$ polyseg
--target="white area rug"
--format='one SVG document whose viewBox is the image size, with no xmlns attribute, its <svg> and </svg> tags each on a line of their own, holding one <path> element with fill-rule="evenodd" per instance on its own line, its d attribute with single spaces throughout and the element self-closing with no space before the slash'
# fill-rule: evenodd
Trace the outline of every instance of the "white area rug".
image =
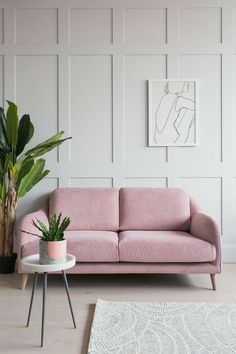
<svg viewBox="0 0 236 354">
<path fill-rule="evenodd" d="M 90 354 L 199 354 L 236 354 L 236 303 L 171 302 L 163 303 L 141 302 L 110 302 L 98 300 L 95 311 L 88 352 Z"/>
</svg>

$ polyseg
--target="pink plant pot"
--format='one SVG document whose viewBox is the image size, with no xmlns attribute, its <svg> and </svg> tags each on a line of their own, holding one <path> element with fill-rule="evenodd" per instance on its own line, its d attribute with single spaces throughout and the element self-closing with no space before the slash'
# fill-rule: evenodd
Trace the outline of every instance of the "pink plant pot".
<svg viewBox="0 0 236 354">
<path fill-rule="evenodd" d="M 63 263 L 66 261 L 67 245 L 66 240 L 58 241 L 49 241 L 51 242 L 41 240 L 39 241 L 40 245 L 39 249 L 40 249 L 39 263 L 42 264 L 54 264 Z"/>
</svg>

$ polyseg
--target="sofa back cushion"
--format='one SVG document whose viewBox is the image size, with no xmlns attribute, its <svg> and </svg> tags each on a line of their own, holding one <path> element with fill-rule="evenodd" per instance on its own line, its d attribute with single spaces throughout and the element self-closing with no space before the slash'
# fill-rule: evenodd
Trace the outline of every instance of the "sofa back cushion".
<svg viewBox="0 0 236 354">
<path fill-rule="evenodd" d="M 188 231 L 190 227 L 190 199 L 188 194 L 184 190 L 177 188 L 122 188 L 120 191 L 120 230 L 147 230 Z"/>
<path fill-rule="evenodd" d="M 49 204 L 49 213 L 56 213 L 57 215 L 62 212 L 62 216 L 70 216 L 71 222 L 67 230 L 75 231 L 78 230 L 93 230 L 116 231 L 119 229 L 119 190 L 114 188 L 58 188 L 50 195 Z"/>
</svg>

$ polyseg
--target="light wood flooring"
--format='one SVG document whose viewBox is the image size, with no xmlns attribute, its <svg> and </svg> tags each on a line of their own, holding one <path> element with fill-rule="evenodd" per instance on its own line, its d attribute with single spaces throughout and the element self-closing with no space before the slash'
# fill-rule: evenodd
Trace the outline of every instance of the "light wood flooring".
<svg viewBox="0 0 236 354">
<path fill-rule="evenodd" d="M 48 294 L 46 306 L 46 319 L 44 348 L 40 348 L 41 305 L 42 285 L 40 278 L 36 291 L 32 313 L 30 328 L 25 328 L 32 284 L 32 276 L 29 280 L 25 290 L 19 290 L 20 278 L 17 273 L 10 275 L 0 275 L 0 354 L 16 353 L 21 354 L 27 353 L 74 354 L 86 354 L 95 304 L 98 298 L 106 300 L 119 301 L 236 301 L 236 264 L 225 264 L 221 275 L 216 276 L 216 292 L 211 289 L 210 275 L 69 275 L 68 280 L 70 288 L 70 292 L 77 324 L 77 329 L 73 329 L 72 323 L 62 277 L 58 275 L 48 275 Z"/>
</svg>

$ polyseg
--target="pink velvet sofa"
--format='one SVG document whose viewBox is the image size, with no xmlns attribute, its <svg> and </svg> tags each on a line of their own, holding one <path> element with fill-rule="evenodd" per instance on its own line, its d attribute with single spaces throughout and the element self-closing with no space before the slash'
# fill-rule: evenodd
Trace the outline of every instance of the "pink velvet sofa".
<svg viewBox="0 0 236 354">
<path fill-rule="evenodd" d="M 221 273 L 221 242 L 219 225 L 211 217 L 201 212 L 196 204 L 184 190 L 177 188 L 123 188 L 119 189 L 113 188 L 58 188 L 51 194 L 48 201 L 36 212 L 26 215 L 21 221 L 19 230 L 36 231 L 32 224 L 32 220 L 38 218 L 47 224 L 49 213 L 55 213 L 70 217 L 71 223 L 64 235 L 67 240 L 68 252 L 76 256 L 77 264 L 67 272 L 69 273 L 87 274 L 104 273 L 201 273 L 210 274 L 213 288 L 215 290 L 215 274 Z M 19 273 L 23 273 L 20 264 L 21 258 L 38 252 L 38 238 L 19 231 L 18 266 Z M 24 289 L 28 276 L 24 274 L 22 280 L 22 287 Z"/>
</svg>

